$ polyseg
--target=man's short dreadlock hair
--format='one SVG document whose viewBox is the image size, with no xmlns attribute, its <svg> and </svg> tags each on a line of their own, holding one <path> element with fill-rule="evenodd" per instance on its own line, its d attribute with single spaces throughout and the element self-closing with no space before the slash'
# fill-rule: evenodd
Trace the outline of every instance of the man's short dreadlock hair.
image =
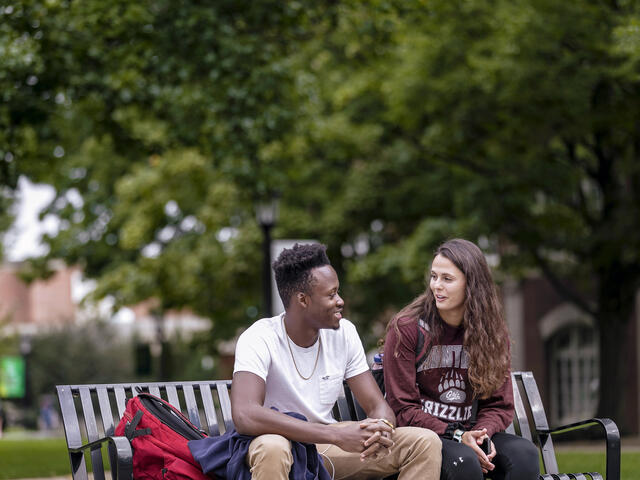
<svg viewBox="0 0 640 480">
<path fill-rule="evenodd" d="M 328 257 L 326 253 L 326 246 L 321 244 L 300 244 L 296 243 L 291 249 L 284 249 L 273 264 L 278 291 L 284 306 L 287 308 L 292 296 L 297 292 L 302 292 L 309 293 L 313 278 L 311 272 L 312 269 L 326 265 L 331 265 Z"/>
</svg>

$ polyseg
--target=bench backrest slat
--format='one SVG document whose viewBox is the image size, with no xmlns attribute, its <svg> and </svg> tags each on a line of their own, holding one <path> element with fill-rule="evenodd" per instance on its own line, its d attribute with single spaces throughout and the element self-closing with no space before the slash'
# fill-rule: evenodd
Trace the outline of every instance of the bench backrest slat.
<svg viewBox="0 0 640 480">
<path fill-rule="evenodd" d="M 346 419 L 352 418 L 351 417 L 348 401 L 343 391 L 341 391 L 336 403 L 336 407 L 334 409 L 334 415 L 338 421 L 342 421 Z M 336 417 L 335 412 L 337 407 L 337 415 Z"/>
<path fill-rule="evenodd" d="M 346 402 L 348 406 L 349 417 L 348 418 L 359 421 L 367 418 L 367 416 L 363 409 L 357 401 L 352 391 L 346 382 L 344 382 L 343 387 Z"/>
<path fill-rule="evenodd" d="M 549 427 L 537 385 L 531 372 L 518 372 L 522 380 L 534 423 L 534 427 L 537 429 L 548 429 Z"/>
<path fill-rule="evenodd" d="M 222 414 L 225 427 L 225 431 L 230 430 L 233 426 L 230 397 L 229 396 L 229 385 L 225 382 L 216 382 L 216 387 L 220 403 L 220 407 Z"/>
<path fill-rule="evenodd" d="M 76 408 L 71 388 L 68 386 L 56 386 L 67 442 L 68 448 L 80 448 L 83 444 Z M 70 463 L 74 480 L 88 480 L 84 455 L 81 453 L 69 452 Z"/>
<path fill-rule="evenodd" d="M 183 389 L 187 413 L 189 419 L 196 427 L 201 428 L 200 417 L 198 411 L 198 407 L 195 396 L 193 386 L 189 385 L 185 385 Z"/>
<path fill-rule="evenodd" d="M 211 389 L 209 384 L 201 383 L 199 385 L 201 398 L 203 403 L 205 418 L 210 435 L 219 435 L 220 431 L 218 423 L 218 419 L 216 414 Z"/>
<path fill-rule="evenodd" d="M 124 386 L 119 385 L 114 387 L 114 393 L 116 400 L 118 415 L 119 419 L 123 417 L 126 406 L 126 395 Z"/>
<path fill-rule="evenodd" d="M 547 434 L 540 434 L 539 430 L 547 430 L 549 427 L 539 391 L 532 372 L 518 372 L 519 377 L 522 381 L 527 403 L 528 403 L 528 410 L 531 414 L 536 435 L 540 443 L 540 447 L 544 468 L 547 473 L 554 474 L 558 474 L 558 467 L 552 440 L 551 435 Z"/>
<path fill-rule="evenodd" d="M 57 386 L 57 392 L 64 424 L 67 443 L 70 448 L 79 448 L 83 444 L 76 410 L 71 388 L 67 386 Z"/>
<path fill-rule="evenodd" d="M 167 401 L 180 411 L 181 407 L 176 387 L 173 385 L 167 385 L 166 389 L 167 395 Z"/>
<path fill-rule="evenodd" d="M 368 417 L 366 413 L 360 405 L 355 399 L 355 396 L 351 390 L 349 389 L 348 393 L 354 403 L 355 409 L 355 415 L 357 420 L 362 420 Z"/>
<path fill-rule="evenodd" d="M 79 391 L 87 435 L 89 442 L 97 441 L 101 436 L 98 430 L 93 404 L 91 396 L 91 392 L 88 387 L 81 387 Z M 101 450 L 99 449 L 95 449 L 90 452 L 92 468 L 94 475 L 94 480 L 104 480 L 104 469 Z"/>
<path fill-rule="evenodd" d="M 97 440 L 99 437 L 93 404 L 91 397 L 91 393 L 88 387 L 81 387 L 79 391 L 85 423 L 88 438 L 90 442 Z"/>
<path fill-rule="evenodd" d="M 521 436 L 529 440 L 532 440 L 532 433 L 526 411 L 526 405 L 522 397 L 519 385 L 521 382 L 519 372 L 515 372 L 511 377 L 513 390 L 514 402 L 514 420 L 511 426 L 515 427 L 514 431 Z"/>
<path fill-rule="evenodd" d="M 114 431 L 114 424 L 113 415 L 110 404 L 109 399 L 109 395 L 107 390 L 105 386 L 100 386 L 96 389 L 97 393 L 98 399 L 103 426 L 105 435 L 108 436 L 113 435 Z"/>
</svg>

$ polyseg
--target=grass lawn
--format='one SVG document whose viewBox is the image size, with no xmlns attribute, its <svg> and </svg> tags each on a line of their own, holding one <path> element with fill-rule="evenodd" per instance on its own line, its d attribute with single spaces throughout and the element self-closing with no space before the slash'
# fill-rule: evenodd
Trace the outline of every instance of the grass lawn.
<svg viewBox="0 0 640 480">
<path fill-rule="evenodd" d="M 64 439 L 0 439 L 0 480 L 65 475 L 70 475 L 70 467 Z M 561 471 L 568 472 L 579 472 L 598 471 L 604 474 L 604 453 L 573 451 L 559 451 L 558 456 L 558 463 Z M 640 452 L 622 452 L 621 480 L 640 480 Z"/>
<path fill-rule="evenodd" d="M 575 451 L 562 451 L 557 453 L 558 464 L 560 472 L 575 473 L 580 473 L 593 471 L 600 472 L 604 477 L 605 471 L 605 460 L 604 453 L 585 452 Z M 640 480 L 640 452 L 630 451 L 627 452 L 623 451 L 621 458 L 621 480 Z"/>
<path fill-rule="evenodd" d="M 43 477 L 70 474 L 71 470 L 66 448 L 66 443 L 64 439 L 53 438 L 55 439 L 0 439 L 0 479 L 11 479 L 35 477 Z"/>
</svg>

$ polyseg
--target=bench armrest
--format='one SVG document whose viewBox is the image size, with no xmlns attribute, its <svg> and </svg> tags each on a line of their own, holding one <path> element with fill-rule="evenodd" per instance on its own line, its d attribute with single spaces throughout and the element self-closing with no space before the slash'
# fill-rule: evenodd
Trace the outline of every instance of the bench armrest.
<svg viewBox="0 0 640 480">
<path fill-rule="evenodd" d="M 92 451 L 100 449 L 105 442 L 108 442 L 108 446 L 111 469 L 117 473 L 114 478 L 121 479 L 133 479 L 133 466 L 132 461 L 133 455 L 130 442 L 126 437 L 118 436 L 107 436 L 77 447 L 68 447 L 69 453 L 83 453 L 88 449 Z"/>
<path fill-rule="evenodd" d="M 558 435 L 595 426 L 599 426 L 606 442 L 606 480 L 620 480 L 620 436 L 618 428 L 615 422 L 608 418 L 592 418 L 590 419 L 546 430 L 539 429 L 540 434 Z"/>
</svg>

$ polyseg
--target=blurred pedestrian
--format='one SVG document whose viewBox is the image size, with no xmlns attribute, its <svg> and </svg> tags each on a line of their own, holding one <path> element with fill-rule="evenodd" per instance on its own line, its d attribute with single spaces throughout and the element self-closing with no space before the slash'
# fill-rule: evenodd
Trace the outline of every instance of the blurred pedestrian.
<svg viewBox="0 0 640 480">
<path fill-rule="evenodd" d="M 40 424 L 42 429 L 47 430 L 51 430 L 57 427 L 57 414 L 53 406 L 53 398 L 49 395 L 44 395 L 42 398 L 40 408 Z"/>
</svg>

